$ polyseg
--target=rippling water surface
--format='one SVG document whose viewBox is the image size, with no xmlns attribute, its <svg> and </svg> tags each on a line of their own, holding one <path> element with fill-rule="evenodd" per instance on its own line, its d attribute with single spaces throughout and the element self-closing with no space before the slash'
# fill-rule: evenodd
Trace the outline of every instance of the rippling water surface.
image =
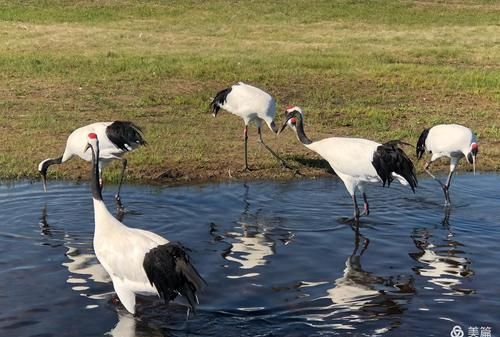
<svg viewBox="0 0 500 337">
<path fill-rule="evenodd" d="M 93 214 L 90 190 L 86 184 L 49 182 L 49 193 L 43 193 L 41 185 L 24 182 L 0 184 L 0 336 L 178 336 L 449 336 L 454 325 L 461 325 L 467 337 L 469 327 L 490 327 L 492 336 L 500 336 L 500 283 L 498 279 L 500 264 L 500 175 L 459 175 L 453 182 L 451 194 L 453 206 L 448 213 L 443 207 L 443 195 L 437 183 L 431 180 L 422 180 L 415 196 L 406 188 L 395 184 L 389 188 L 374 187 L 368 190 L 372 214 L 361 221 L 359 228 L 354 228 L 343 219 L 352 214 L 351 202 L 342 183 L 335 179 L 305 180 L 289 182 L 258 182 L 163 188 L 125 185 L 121 194 L 127 210 L 123 220 L 127 225 L 151 230 L 172 240 L 180 241 L 192 250 L 191 257 L 209 285 L 201 295 L 198 313 L 186 321 L 186 310 L 181 301 L 165 306 L 153 298 L 145 298 L 138 303 L 140 313 L 136 318 L 111 301 L 113 290 L 109 278 L 96 259 L 92 248 Z M 108 185 L 104 198 L 112 209 L 114 187 Z"/>
</svg>

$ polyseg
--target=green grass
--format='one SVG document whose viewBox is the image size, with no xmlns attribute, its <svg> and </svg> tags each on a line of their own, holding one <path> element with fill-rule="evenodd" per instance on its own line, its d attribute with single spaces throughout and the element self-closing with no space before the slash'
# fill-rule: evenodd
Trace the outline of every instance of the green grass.
<svg viewBox="0 0 500 337">
<path fill-rule="evenodd" d="M 290 173 L 281 169 L 269 155 L 255 143 L 257 133 L 251 128 L 250 162 L 261 170 L 245 174 L 236 172 L 242 165 L 242 120 L 224 113 L 214 120 L 208 111 L 209 100 L 217 91 L 237 81 L 249 82 L 266 89 L 277 98 L 279 111 L 291 103 L 304 107 L 308 134 L 315 139 L 332 135 L 369 137 L 380 142 L 400 137 L 414 144 L 422 129 L 436 123 L 455 122 L 470 126 L 478 133 L 481 149 L 480 169 L 499 170 L 500 165 L 494 160 L 500 151 L 498 119 L 500 103 L 500 5 L 495 1 L 244 1 L 54 1 L 24 1 L 20 3 L 0 0 L 0 140 L 3 145 L 0 154 L 0 178 L 36 177 L 38 161 L 62 152 L 66 136 L 76 127 L 100 120 L 129 119 L 143 127 L 150 146 L 130 154 L 129 177 L 136 180 L 151 181 L 175 176 L 182 180 L 223 179 L 227 177 L 274 178 L 291 177 Z M 266 130 L 264 136 L 269 145 L 285 155 L 292 162 L 312 163 L 316 157 L 300 145 L 289 131 L 277 138 Z M 87 178 L 88 164 L 76 160 L 51 171 L 53 178 Z M 310 175 L 323 174 L 325 168 L 305 170 Z M 106 173 L 108 179 L 117 180 L 117 169 Z"/>
</svg>

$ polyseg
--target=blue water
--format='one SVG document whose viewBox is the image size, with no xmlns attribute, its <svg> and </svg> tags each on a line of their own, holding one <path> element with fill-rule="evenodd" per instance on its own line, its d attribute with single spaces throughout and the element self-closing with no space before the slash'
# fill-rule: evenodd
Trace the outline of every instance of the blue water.
<svg viewBox="0 0 500 337">
<path fill-rule="evenodd" d="M 407 188 L 394 183 L 390 188 L 375 187 L 368 189 L 371 211 L 370 216 L 362 219 L 358 230 L 344 219 L 352 214 L 351 201 L 342 183 L 335 178 L 281 182 L 232 183 L 182 187 L 157 187 L 124 185 L 122 198 L 127 210 L 123 220 L 127 225 L 153 231 L 171 240 L 180 241 L 191 249 L 192 260 L 209 285 L 201 294 L 198 313 L 186 321 L 186 310 L 181 301 L 166 306 L 154 298 L 143 298 L 138 305 L 140 314 L 134 317 L 112 301 L 113 289 L 108 277 L 93 254 L 93 210 L 88 184 L 49 182 L 49 191 L 44 194 L 40 183 L 14 182 L 0 185 L 0 336 L 101 336 L 108 333 L 114 336 L 447 336 L 455 325 L 460 325 L 467 337 L 469 327 L 489 327 L 493 336 L 500 336 L 500 252 L 498 248 L 500 240 L 500 176 L 489 174 L 464 175 L 455 177 L 451 190 L 452 208 L 445 212 L 443 192 L 435 181 L 422 179 L 415 195 Z M 104 197 L 112 210 L 114 186 L 107 185 Z"/>
</svg>

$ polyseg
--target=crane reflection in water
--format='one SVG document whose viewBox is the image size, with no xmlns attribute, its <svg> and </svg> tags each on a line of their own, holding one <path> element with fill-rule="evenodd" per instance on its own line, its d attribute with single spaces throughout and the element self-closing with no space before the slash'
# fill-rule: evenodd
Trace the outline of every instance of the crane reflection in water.
<svg viewBox="0 0 500 337">
<path fill-rule="evenodd" d="M 354 232 L 354 247 L 351 255 L 346 258 L 345 267 L 341 276 L 331 283 L 326 283 L 326 295 L 312 301 L 321 306 L 318 310 L 305 316 L 309 322 L 316 322 L 320 325 L 328 324 L 338 330 L 355 330 L 357 324 L 371 321 L 376 323 L 385 317 L 389 319 L 383 321 L 383 328 L 377 323 L 377 332 L 389 331 L 399 325 L 399 317 L 406 309 L 406 305 L 415 293 L 414 279 L 410 276 L 404 275 L 379 275 L 375 272 L 367 270 L 362 264 L 363 255 L 367 254 L 370 240 L 360 232 L 359 223 L 351 225 Z M 395 319 L 390 319 L 392 315 Z"/>
<path fill-rule="evenodd" d="M 102 293 L 94 293 L 95 288 L 88 285 L 89 280 L 95 283 L 108 283 L 111 281 L 108 274 L 99 263 L 94 253 L 92 245 L 92 233 L 71 233 L 54 225 L 48 224 L 47 205 L 42 208 L 39 224 L 41 235 L 45 236 L 48 240 L 43 244 L 53 247 L 63 246 L 67 249 L 65 255 L 69 260 L 61 264 L 69 270 L 66 282 L 71 285 L 72 290 L 77 291 L 80 295 L 95 299 L 110 298 L 112 293 L 108 292 Z M 97 305 L 87 305 L 88 309 L 97 307 Z"/>
<path fill-rule="evenodd" d="M 277 242 L 286 245 L 292 241 L 294 236 L 292 232 L 279 227 L 280 223 L 280 219 L 263 215 L 260 208 L 254 211 L 251 209 L 251 205 L 248 199 L 249 189 L 248 185 L 244 184 L 245 191 L 243 199 L 244 204 L 244 208 L 239 218 L 233 227 L 221 234 L 219 230 L 219 226 L 215 224 L 211 224 L 211 234 L 217 240 L 226 242 L 229 246 L 222 254 L 225 260 L 238 264 L 238 269 L 226 278 L 238 278 L 255 277 L 259 275 L 258 267 L 266 265 L 269 261 L 269 257 L 275 254 Z"/>
<path fill-rule="evenodd" d="M 466 257 L 463 249 L 464 245 L 456 239 L 449 223 L 451 209 L 446 207 L 444 217 L 440 225 L 432 227 L 421 227 L 413 230 L 411 237 L 418 251 L 409 254 L 413 259 L 421 264 L 414 268 L 415 273 L 428 279 L 428 282 L 445 290 L 444 295 L 460 295 L 474 293 L 473 289 L 466 288 L 461 285 L 464 279 L 471 277 L 474 273 L 472 269 L 470 260 Z"/>
</svg>

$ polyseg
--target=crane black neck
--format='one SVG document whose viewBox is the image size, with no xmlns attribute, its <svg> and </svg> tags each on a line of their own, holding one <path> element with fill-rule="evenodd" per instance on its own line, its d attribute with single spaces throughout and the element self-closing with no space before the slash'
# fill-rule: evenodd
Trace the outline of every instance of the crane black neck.
<svg viewBox="0 0 500 337">
<path fill-rule="evenodd" d="M 295 129 L 296 127 L 296 133 L 299 140 L 299 141 L 305 145 L 310 145 L 312 142 L 307 136 L 305 133 L 304 129 L 304 125 L 302 115 L 298 114 L 296 118 L 297 122 L 296 123 Z"/>
<path fill-rule="evenodd" d="M 91 148 L 92 158 L 91 181 L 91 186 L 93 197 L 96 200 L 102 201 L 102 191 L 101 186 L 99 180 L 99 166 L 98 162 L 99 154 L 99 147 L 97 144 L 97 148 L 94 150 L 93 146 L 89 147 Z"/>
</svg>

